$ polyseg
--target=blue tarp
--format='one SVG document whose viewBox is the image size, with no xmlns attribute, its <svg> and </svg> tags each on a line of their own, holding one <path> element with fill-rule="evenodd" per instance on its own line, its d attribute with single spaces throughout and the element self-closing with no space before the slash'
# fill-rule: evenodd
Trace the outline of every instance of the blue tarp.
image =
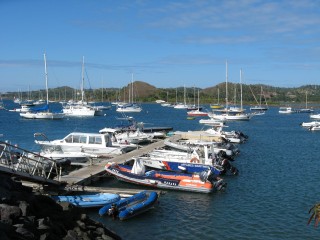
<svg viewBox="0 0 320 240">
<path fill-rule="evenodd" d="M 36 112 L 47 111 L 49 109 L 49 105 L 47 104 L 41 107 L 35 108 L 34 108 L 31 110 Z"/>
</svg>

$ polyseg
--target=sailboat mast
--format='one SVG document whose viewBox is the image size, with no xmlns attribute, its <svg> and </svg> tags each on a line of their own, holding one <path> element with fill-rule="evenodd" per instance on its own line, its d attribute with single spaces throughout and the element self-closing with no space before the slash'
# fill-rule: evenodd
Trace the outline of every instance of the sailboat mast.
<svg viewBox="0 0 320 240">
<path fill-rule="evenodd" d="M 177 103 L 177 87 L 176 89 L 176 105 Z"/>
<path fill-rule="evenodd" d="M 194 87 L 194 107 L 195 105 L 195 85 Z M 198 96 L 199 98 L 199 93 Z M 198 104 L 199 106 L 199 101 Z"/>
<path fill-rule="evenodd" d="M 198 109 L 200 112 L 199 103 L 199 88 L 198 91 Z"/>
<path fill-rule="evenodd" d="M 262 105 L 262 93 L 263 95 L 262 89 L 262 85 L 261 87 L 260 100 L 260 108 Z"/>
<path fill-rule="evenodd" d="M 133 72 L 132 74 L 131 87 L 131 103 L 133 103 Z"/>
<path fill-rule="evenodd" d="M 306 110 L 308 108 L 307 105 L 307 90 L 306 93 Z"/>
<path fill-rule="evenodd" d="M 84 100 L 84 57 L 83 55 L 82 70 L 82 77 L 81 92 L 81 96 L 82 100 L 81 100 L 83 104 Z"/>
<path fill-rule="evenodd" d="M 226 95 L 225 99 L 226 103 L 226 110 L 228 110 L 228 69 L 227 60 L 226 62 Z"/>
<path fill-rule="evenodd" d="M 102 78 L 102 86 L 101 99 L 103 103 L 103 94 L 104 82 Z"/>
<path fill-rule="evenodd" d="M 242 97 L 242 69 L 240 69 L 240 92 L 241 90 L 240 97 L 240 107 L 242 108 L 240 108 L 242 112 L 243 108 Z"/>
<path fill-rule="evenodd" d="M 45 74 L 46 88 L 46 100 L 47 106 L 49 102 L 48 97 L 48 84 L 47 69 L 46 59 L 46 55 L 44 52 L 44 58 L 45 70 Z"/>
<path fill-rule="evenodd" d="M 184 84 L 184 105 L 186 105 L 186 88 Z"/>
</svg>

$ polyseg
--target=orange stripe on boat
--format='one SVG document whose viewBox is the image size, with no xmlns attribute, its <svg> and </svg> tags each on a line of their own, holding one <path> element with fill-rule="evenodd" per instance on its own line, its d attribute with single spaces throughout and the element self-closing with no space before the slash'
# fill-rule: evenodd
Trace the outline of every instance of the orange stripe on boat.
<svg viewBox="0 0 320 240">
<path fill-rule="evenodd" d="M 156 172 L 155 177 L 162 178 L 177 180 L 182 180 L 186 179 L 193 180 L 200 180 L 200 179 L 199 175 L 186 176 L 184 175 L 169 175 L 158 173 L 157 174 Z"/>
</svg>

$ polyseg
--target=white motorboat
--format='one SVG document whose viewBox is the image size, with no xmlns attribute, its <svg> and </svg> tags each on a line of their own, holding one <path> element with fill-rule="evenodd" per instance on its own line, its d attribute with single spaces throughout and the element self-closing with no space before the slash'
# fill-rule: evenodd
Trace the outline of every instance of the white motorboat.
<svg viewBox="0 0 320 240">
<path fill-rule="evenodd" d="M 115 141 L 122 144 L 130 144 L 128 143 L 134 144 L 138 144 L 147 143 L 151 142 L 154 137 L 154 134 L 152 133 L 145 133 L 143 132 L 138 128 L 134 130 L 125 130 L 109 128 L 104 128 L 102 129 L 98 132 L 102 134 L 107 133 L 112 133 L 115 138 L 114 142 Z"/>
<path fill-rule="evenodd" d="M 200 119 L 199 122 L 201 124 L 203 124 L 211 126 L 223 126 L 225 123 L 225 121 L 218 120 L 213 118 L 209 118 L 211 119 Z"/>
<path fill-rule="evenodd" d="M 319 131 L 320 129 L 320 125 L 316 125 L 318 126 L 312 126 L 308 129 L 311 131 Z"/>
<path fill-rule="evenodd" d="M 118 112 L 124 112 L 122 113 L 129 112 L 141 112 L 142 110 L 142 109 L 139 105 L 132 103 L 134 104 L 130 104 L 118 105 L 118 106 L 116 110 Z"/>
<path fill-rule="evenodd" d="M 211 141 L 190 140 L 182 140 L 177 142 L 167 141 L 169 140 L 165 141 L 164 142 L 165 146 L 169 147 L 172 149 L 176 149 L 180 151 L 186 152 L 201 151 L 200 155 L 204 155 L 204 148 L 206 147 L 208 148 L 208 152 L 212 154 L 212 153 L 219 154 L 221 150 L 222 151 L 225 152 L 227 156 L 233 158 L 240 153 L 240 150 L 237 148 L 231 143 L 219 143 Z"/>
<path fill-rule="evenodd" d="M 320 114 L 310 114 L 310 118 L 313 119 L 320 120 Z"/>
<path fill-rule="evenodd" d="M 27 112 L 31 111 L 31 107 L 23 105 L 22 104 L 21 108 L 10 109 L 9 111 L 14 112 L 21 112 L 19 113 L 23 112 Z"/>
<path fill-rule="evenodd" d="M 258 105 L 260 106 L 256 106 L 250 107 L 251 112 L 252 111 L 267 111 L 268 109 L 269 108 L 265 107 Z"/>
<path fill-rule="evenodd" d="M 233 174 L 237 174 L 238 170 L 232 166 L 227 158 L 224 158 L 224 162 L 220 157 L 222 156 L 218 154 L 212 154 L 208 152 L 207 146 L 204 146 L 203 158 L 202 156 L 201 158 L 195 149 L 192 153 L 172 150 L 166 150 L 162 149 L 153 151 L 143 156 L 139 157 L 143 161 L 144 165 L 151 168 L 167 170 L 172 171 L 182 171 L 186 170 L 188 172 L 198 172 L 207 168 L 213 168 L 213 171 L 217 172 L 217 174 L 225 174 L 228 170 Z"/>
<path fill-rule="evenodd" d="M 282 114 L 289 114 L 297 112 L 291 107 L 280 107 L 279 109 L 279 113 Z"/>
<path fill-rule="evenodd" d="M 160 105 L 164 107 L 168 107 L 172 106 L 172 104 L 167 102 L 163 103 Z"/>
<path fill-rule="evenodd" d="M 206 130 L 196 131 L 191 131 L 185 132 L 177 131 L 173 134 L 177 134 L 182 136 L 182 138 L 189 139 L 203 140 L 210 141 L 215 140 L 213 141 L 221 142 L 226 140 L 232 143 L 242 143 L 246 141 L 248 137 L 241 132 L 237 131 L 229 131 L 231 132 L 222 131 L 223 126 L 214 126 Z"/>
<path fill-rule="evenodd" d="M 192 163 L 210 165 L 212 164 L 212 160 L 207 158 L 200 158 L 196 151 L 194 151 L 191 153 L 183 152 L 179 151 L 171 150 L 158 149 L 151 152 L 150 153 L 143 156 L 139 157 L 143 161 L 144 165 L 152 168 L 161 169 L 163 168 L 163 161 L 170 162 Z"/>
<path fill-rule="evenodd" d="M 214 126 L 204 131 L 206 133 L 210 135 L 222 137 L 228 140 L 233 143 L 242 143 L 246 141 L 248 137 L 240 132 L 236 131 L 223 131 L 223 126 L 219 126 L 219 127 Z"/>
<path fill-rule="evenodd" d="M 320 121 L 313 121 L 311 122 L 303 122 L 299 125 L 303 126 L 301 127 L 305 127 L 309 128 L 315 126 L 320 126 Z"/>
<path fill-rule="evenodd" d="M 40 145 L 43 152 L 47 153 L 51 152 L 74 153 L 82 153 L 91 154 L 95 155 L 99 157 L 109 157 L 122 154 L 122 153 L 133 150 L 132 146 L 124 144 L 113 143 L 111 134 L 88 133 L 76 132 L 72 132 L 62 139 L 54 140 L 50 141 L 44 134 L 40 133 L 35 133 L 35 137 L 40 136 L 45 137 L 47 140 L 35 140 L 36 144 Z"/>
</svg>

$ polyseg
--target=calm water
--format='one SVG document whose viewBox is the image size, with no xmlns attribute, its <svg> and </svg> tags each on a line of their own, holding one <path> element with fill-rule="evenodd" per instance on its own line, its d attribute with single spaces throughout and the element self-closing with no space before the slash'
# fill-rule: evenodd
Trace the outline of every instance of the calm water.
<svg viewBox="0 0 320 240">
<path fill-rule="evenodd" d="M 319 144 L 320 132 L 310 132 L 300 127 L 299 123 L 310 120 L 307 114 L 280 115 L 277 108 L 272 108 L 263 116 L 257 116 L 246 122 L 237 122 L 229 123 L 229 130 L 240 130 L 249 136 L 249 141 L 240 146 L 241 153 L 233 164 L 240 170 L 240 176 L 224 177 L 228 183 L 227 192 L 215 193 L 211 195 L 169 191 L 160 198 L 160 203 L 158 207 L 133 219 L 124 222 L 116 221 L 106 217 L 100 218 L 95 210 L 89 210 L 88 214 L 116 232 L 125 239 L 298 239 L 320 239 L 320 228 L 316 229 L 312 226 L 307 226 L 307 221 L 309 217 L 308 210 L 312 205 L 320 200 L 319 189 L 320 149 Z M 38 132 L 43 132 L 51 139 L 61 138 L 73 131 L 96 132 L 106 126 L 112 126 L 117 123 L 116 117 L 122 117 L 113 110 L 107 110 L 105 116 L 89 118 L 67 118 L 60 121 L 30 120 L 21 119 L 19 113 L 0 111 L 0 133 L 4 134 L 3 138 L 30 150 L 39 150 L 34 143 L 33 133 Z M 147 126 L 172 126 L 176 130 L 198 130 L 202 127 L 197 120 L 187 120 L 185 111 L 162 107 L 155 104 L 144 104 L 142 113 L 132 114 L 137 120 L 145 122 Z M 113 180 L 104 179 L 96 184 L 100 186 L 113 186 L 130 188 L 135 186 Z M 12 102 L 8 107 L 13 108 Z"/>
</svg>

